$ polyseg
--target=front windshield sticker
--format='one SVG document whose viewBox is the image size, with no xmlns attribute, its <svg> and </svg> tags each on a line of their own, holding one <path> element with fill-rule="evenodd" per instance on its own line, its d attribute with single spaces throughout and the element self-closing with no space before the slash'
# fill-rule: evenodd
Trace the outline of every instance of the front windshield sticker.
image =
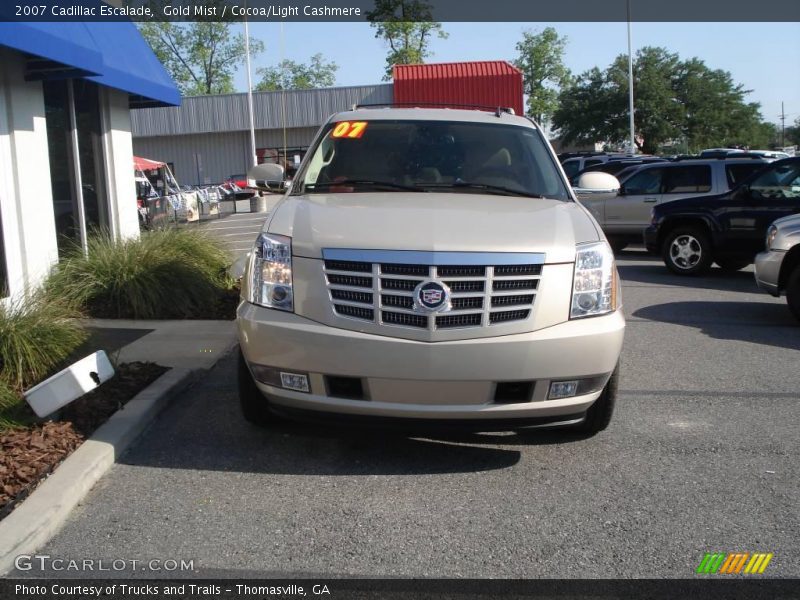
<svg viewBox="0 0 800 600">
<path fill-rule="evenodd" d="M 345 121 L 337 124 L 333 130 L 331 136 L 334 138 L 357 139 L 361 138 L 367 126 L 367 122 L 351 122 Z"/>
</svg>

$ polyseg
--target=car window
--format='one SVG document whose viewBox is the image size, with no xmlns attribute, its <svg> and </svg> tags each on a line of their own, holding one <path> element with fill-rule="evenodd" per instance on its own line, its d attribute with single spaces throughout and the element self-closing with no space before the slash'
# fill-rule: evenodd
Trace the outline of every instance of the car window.
<svg viewBox="0 0 800 600">
<path fill-rule="evenodd" d="M 602 163 L 603 161 L 599 159 L 586 159 L 584 163 L 584 168 L 594 165 Z"/>
<path fill-rule="evenodd" d="M 666 194 L 704 193 L 711 191 L 711 167 L 707 165 L 687 165 L 685 166 L 669 168 L 665 172 L 662 191 Z"/>
<path fill-rule="evenodd" d="M 580 162 L 577 160 L 568 160 L 561 164 L 568 178 L 571 178 L 577 174 L 580 170 Z"/>
<path fill-rule="evenodd" d="M 446 191 L 452 193 L 508 193 L 571 200 L 570 195 L 556 168 L 556 164 L 542 136 L 533 128 L 492 123 L 396 120 L 375 120 L 331 123 L 313 149 L 307 168 L 296 178 L 295 193 L 337 193 L 381 191 Z"/>
<path fill-rule="evenodd" d="M 725 167 L 727 183 L 730 188 L 734 187 L 739 183 L 748 177 L 757 170 L 763 167 L 764 163 L 755 161 L 751 163 L 735 164 L 727 164 Z"/>
<path fill-rule="evenodd" d="M 629 195 L 656 194 L 660 192 L 662 179 L 663 169 L 645 169 L 630 177 L 624 184 L 624 194 Z"/>
<path fill-rule="evenodd" d="M 800 162 L 794 162 L 792 163 L 769 167 L 750 183 L 750 190 L 753 195 L 768 198 L 800 198 Z"/>
</svg>

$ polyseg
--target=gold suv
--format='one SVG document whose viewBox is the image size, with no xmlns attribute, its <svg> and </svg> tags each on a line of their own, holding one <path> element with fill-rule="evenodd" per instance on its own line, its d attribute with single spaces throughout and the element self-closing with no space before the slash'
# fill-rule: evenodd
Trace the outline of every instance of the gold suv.
<svg viewBox="0 0 800 600">
<path fill-rule="evenodd" d="M 606 427 L 611 417 L 617 386 L 617 368 L 625 326 L 614 256 L 594 218 L 577 201 L 547 140 L 536 123 L 507 111 L 373 108 L 337 113 L 322 127 L 288 189 L 267 220 L 251 252 L 242 280 L 242 301 L 237 311 L 240 345 L 239 390 L 244 416 L 261 424 L 276 414 L 312 418 L 460 424 L 476 430 L 498 430 L 540 426 L 571 426 L 592 434 Z M 591 173 L 580 187 L 613 190 L 617 180 L 604 173 Z M 261 186 L 282 175 L 278 165 L 259 165 L 251 177 Z"/>
</svg>

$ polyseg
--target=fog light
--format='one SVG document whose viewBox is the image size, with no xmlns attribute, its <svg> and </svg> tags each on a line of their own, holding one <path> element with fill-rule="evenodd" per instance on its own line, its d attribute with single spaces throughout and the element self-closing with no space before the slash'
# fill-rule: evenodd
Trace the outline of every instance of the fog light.
<svg viewBox="0 0 800 600">
<path fill-rule="evenodd" d="M 551 382 L 548 397 L 548 399 L 558 399 L 572 397 L 577 394 L 579 380 L 573 380 L 571 381 L 567 381 Z"/>
<path fill-rule="evenodd" d="M 293 373 L 281 372 L 280 375 L 282 388 L 303 392 L 309 392 L 308 378 L 306 375 Z"/>
</svg>

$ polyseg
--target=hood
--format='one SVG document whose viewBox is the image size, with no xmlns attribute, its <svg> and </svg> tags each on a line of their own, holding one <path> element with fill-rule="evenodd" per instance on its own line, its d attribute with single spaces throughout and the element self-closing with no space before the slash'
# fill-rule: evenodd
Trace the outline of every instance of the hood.
<svg viewBox="0 0 800 600">
<path fill-rule="evenodd" d="M 292 254 L 310 258 L 321 258 L 323 248 L 338 248 L 471 252 L 541 252 L 546 254 L 546 263 L 574 262 L 576 243 L 597 241 L 601 237 L 591 216 L 579 203 L 518 197 L 464 193 L 390 193 L 317 194 L 301 196 L 287 196 L 277 206 L 267 226 L 269 232 L 292 237 Z"/>
</svg>

